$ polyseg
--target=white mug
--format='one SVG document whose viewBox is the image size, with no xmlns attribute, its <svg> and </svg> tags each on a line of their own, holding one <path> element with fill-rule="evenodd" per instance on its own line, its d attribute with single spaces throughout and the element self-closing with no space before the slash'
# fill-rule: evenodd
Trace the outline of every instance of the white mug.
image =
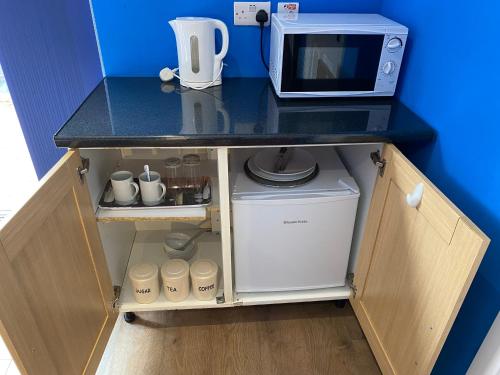
<svg viewBox="0 0 500 375">
<path fill-rule="evenodd" d="M 120 205 L 128 205 L 133 204 L 139 192 L 139 188 L 138 184 L 133 181 L 133 176 L 132 172 L 126 171 L 115 171 L 111 176 L 111 181 L 115 198 L 115 202 Z"/>
<path fill-rule="evenodd" d="M 140 185 L 141 195 L 144 205 L 149 206 L 153 206 L 159 204 L 164 197 L 166 193 L 166 186 L 161 181 L 161 177 L 158 172 L 150 171 L 150 181 L 148 181 L 147 173 L 143 172 L 139 177 L 139 181 Z"/>
</svg>

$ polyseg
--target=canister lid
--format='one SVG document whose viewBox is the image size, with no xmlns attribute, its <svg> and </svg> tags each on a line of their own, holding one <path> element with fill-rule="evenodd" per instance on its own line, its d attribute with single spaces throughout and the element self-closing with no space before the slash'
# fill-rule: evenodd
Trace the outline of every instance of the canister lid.
<svg viewBox="0 0 500 375">
<path fill-rule="evenodd" d="M 134 280 L 141 281 L 146 281 L 154 278 L 158 276 L 158 267 L 156 264 L 148 263 L 138 263 L 131 267 L 129 273 L 129 277 Z"/>
<path fill-rule="evenodd" d="M 218 269 L 218 265 L 214 261 L 207 259 L 201 259 L 192 263 L 190 269 L 191 277 L 193 278 L 202 279 L 214 277 L 217 275 Z"/>
<path fill-rule="evenodd" d="M 189 272 L 189 264 L 185 260 L 179 259 L 174 259 L 166 262 L 161 268 L 161 272 L 162 278 L 172 279 L 176 279 L 185 277 Z"/>
</svg>

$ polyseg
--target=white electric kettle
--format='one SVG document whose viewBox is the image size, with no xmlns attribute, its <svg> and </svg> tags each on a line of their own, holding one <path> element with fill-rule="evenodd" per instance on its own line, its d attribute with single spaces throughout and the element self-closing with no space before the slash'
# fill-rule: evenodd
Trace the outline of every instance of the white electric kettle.
<svg viewBox="0 0 500 375">
<path fill-rule="evenodd" d="M 226 26 L 222 21 L 210 18 L 196 17 L 179 17 L 174 20 L 168 21 L 175 33 L 178 56 L 179 70 L 179 77 L 181 85 L 196 89 L 200 89 L 221 84 L 221 77 L 223 66 L 222 61 L 228 51 L 229 39 L 228 30 Z M 215 52 L 215 29 L 219 29 L 222 34 L 222 45 L 221 50 L 217 55 Z"/>
</svg>

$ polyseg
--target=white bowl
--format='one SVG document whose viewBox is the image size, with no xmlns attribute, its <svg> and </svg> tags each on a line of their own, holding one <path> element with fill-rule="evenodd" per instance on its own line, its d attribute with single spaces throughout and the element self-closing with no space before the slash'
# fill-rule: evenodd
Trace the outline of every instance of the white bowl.
<svg viewBox="0 0 500 375">
<path fill-rule="evenodd" d="M 187 260 L 191 259 L 194 254 L 195 250 L 195 240 L 190 244 L 183 250 L 178 250 L 178 248 L 182 247 L 186 242 L 190 240 L 192 236 L 185 233 L 179 232 L 170 232 L 166 234 L 163 245 L 164 249 L 166 253 L 170 259 L 182 259 Z"/>
</svg>

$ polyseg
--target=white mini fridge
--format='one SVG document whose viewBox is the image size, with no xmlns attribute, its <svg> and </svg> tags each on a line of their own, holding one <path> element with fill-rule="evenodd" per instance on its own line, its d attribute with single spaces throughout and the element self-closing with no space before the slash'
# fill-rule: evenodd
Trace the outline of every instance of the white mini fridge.
<svg viewBox="0 0 500 375">
<path fill-rule="evenodd" d="M 280 182 L 277 186 L 267 186 L 266 182 L 250 174 L 252 168 L 259 173 L 259 164 L 247 156 L 233 159 L 233 189 L 231 198 L 232 204 L 234 241 L 235 287 L 236 292 L 258 292 L 287 291 L 344 286 L 345 282 L 358 201 L 360 194 L 356 183 L 346 170 L 339 157 L 333 148 L 308 148 L 303 150 L 295 150 L 287 162 L 291 166 L 287 172 L 298 175 L 298 170 L 313 169 L 308 165 L 301 165 L 300 169 L 295 168 L 308 154 L 310 165 L 314 161 L 316 169 L 313 177 L 301 184 L 285 186 Z M 269 165 L 273 168 L 284 159 L 279 150 L 275 148 L 274 153 L 267 148 L 265 157 L 270 158 Z"/>
</svg>

